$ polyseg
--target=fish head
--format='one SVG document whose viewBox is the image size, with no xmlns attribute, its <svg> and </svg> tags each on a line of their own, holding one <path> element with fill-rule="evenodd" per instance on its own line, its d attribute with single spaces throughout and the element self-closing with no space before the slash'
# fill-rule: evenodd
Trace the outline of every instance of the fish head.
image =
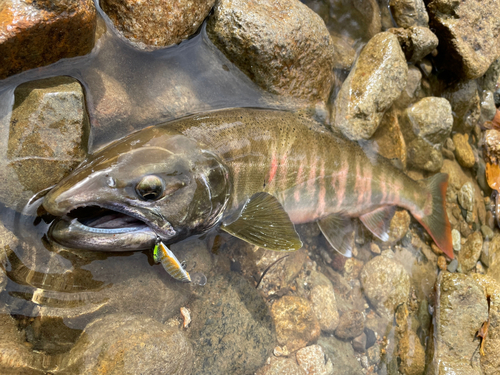
<svg viewBox="0 0 500 375">
<path fill-rule="evenodd" d="M 179 241 L 191 235 L 204 233 L 219 222 L 229 201 L 230 187 L 230 178 L 228 170 L 219 158 L 196 141 L 183 135 L 156 128 L 149 128 L 110 145 L 90 157 L 52 189 L 44 198 L 43 206 L 50 214 L 63 217 L 51 230 L 50 235 L 57 242 L 65 246 L 96 250 L 134 250 L 152 248 L 157 237 L 166 243 Z"/>
</svg>

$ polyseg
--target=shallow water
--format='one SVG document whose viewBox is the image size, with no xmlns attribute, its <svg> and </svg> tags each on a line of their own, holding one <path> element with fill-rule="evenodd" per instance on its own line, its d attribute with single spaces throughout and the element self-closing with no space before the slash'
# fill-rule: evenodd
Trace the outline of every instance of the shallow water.
<svg viewBox="0 0 500 375">
<path fill-rule="evenodd" d="M 8 254 L 8 283 L 0 298 L 25 334 L 29 347 L 42 356 L 40 369 L 56 372 L 64 367 L 63 355 L 71 349 L 82 331 L 93 319 L 117 312 L 143 315 L 164 323 L 179 318 L 179 307 L 194 304 L 205 298 L 213 298 L 221 284 L 235 293 L 231 284 L 242 283 L 242 279 L 259 281 L 263 271 L 248 260 L 255 256 L 252 248 L 227 236 L 218 237 L 209 252 L 202 241 L 172 246 L 181 259 L 195 264 L 193 269 L 207 274 L 208 282 L 206 287 L 182 284 L 169 278 L 159 265 L 154 265 L 150 252 L 115 254 L 67 250 L 47 239 L 48 224 L 35 216 L 41 200 L 36 198 L 21 213 L 0 205 L 0 221 L 19 238 L 19 245 Z M 11 112 L 14 100 L 14 89 L 21 83 L 57 75 L 69 75 L 81 82 L 84 87 L 92 129 L 90 147 L 92 151 L 135 130 L 195 113 L 228 107 L 301 108 L 302 103 L 277 97 L 262 91 L 218 51 L 209 40 L 203 26 L 197 35 L 179 45 L 151 52 L 138 51 L 116 35 L 107 18 L 99 9 L 98 41 L 90 55 L 61 61 L 53 65 L 25 72 L 0 82 L 0 152 L 6 152 Z M 369 250 L 372 237 L 361 228 L 358 235 L 357 252 L 353 259 L 345 260 L 335 253 L 317 231 L 306 225 L 300 228 L 305 244 L 304 257 L 309 256 L 293 288 L 307 288 L 305 281 L 310 273 L 318 271 L 330 278 L 338 295 L 339 305 L 352 306 L 366 314 L 370 330 L 378 333 L 378 340 L 386 343 L 385 373 L 397 373 L 397 356 L 393 354 L 395 337 L 398 333 L 394 322 L 378 318 L 363 297 L 360 288 L 359 275 L 362 265 L 374 256 Z M 412 281 L 412 313 L 414 317 L 414 329 L 421 343 L 427 347 L 431 340 L 432 295 L 438 272 L 435 255 L 419 238 L 429 238 L 420 226 L 412 221 L 411 229 L 403 240 L 404 246 L 394 245 L 394 258 L 402 263 Z M 267 282 L 258 285 L 262 301 L 270 301 L 286 292 Z M 189 336 L 197 343 L 228 333 L 215 330 L 213 334 L 195 322 L 196 331 Z M 196 349 L 199 356 L 229 356 L 233 354 L 216 348 Z M 255 301 L 255 296 L 242 287 L 236 291 L 243 302 L 238 308 Z M 107 96 L 114 110 L 112 116 L 98 104 Z M 272 342 L 273 337 L 256 336 L 238 339 L 259 341 Z M 340 18 L 343 33 L 354 21 L 348 17 Z M 366 41 L 354 34 L 357 50 Z M 383 250 L 390 247 L 377 242 Z M 253 317 L 259 314 L 249 308 Z M 287 266 L 295 265 L 289 258 Z M 212 371 L 215 365 L 205 365 Z"/>
</svg>

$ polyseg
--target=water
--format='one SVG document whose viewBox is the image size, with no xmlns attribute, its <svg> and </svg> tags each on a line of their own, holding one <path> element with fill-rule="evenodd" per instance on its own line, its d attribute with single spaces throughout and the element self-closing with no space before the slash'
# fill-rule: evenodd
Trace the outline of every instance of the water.
<svg viewBox="0 0 500 375">
<path fill-rule="evenodd" d="M 306 248 L 281 260 L 282 254 L 265 253 L 226 235 L 220 235 L 215 238 L 182 242 L 172 247 L 181 261 L 189 262 L 200 282 L 188 285 L 172 280 L 159 265 L 155 265 L 150 251 L 116 254 L 69 250 L 51 242 L 47 236 L 49 222 L 36 216 L 42 198 L 35 197 L 21 212 L 0 205 L 0 220 L 18 239 L 17 245 L 7 251 L 7 285 L 0 297 L 0 302 L 15 319 L 15 324 L 22 332 L 26 347 L 34 351 L 25 357 L 31 366 L 44 371 L 75 370 L 67 359 L 80 355 L 78 348 L 86 344 L 81 332 L 90 322 L 116 313 L 151 318 L 167 325 L 180 326 L 179 308 L 191 306 L 193 323 L 187 335 L 192 340 L 197 360 L 207 362 L 197 367 L 208 373 L 243 371 L 244 361 L 235 360 L 235 367 L 212 363 L 212 359 L 248 357 L 248 361 L 263 361 L 278 345 L 266 310 L 275 299 L 288 294 L 309 295 L 312 275 L 323 274 L 333 283 L 339 308 L 343 312 L 353 308 L 365 313 L 366 339 L 375 339 L 386 351 L 380 372 L 396 373 L 399 359 L 395 344 L 408 332 L 398 326 L 401 322 L 411 325 L 412 340 L 418 340 L 425 349 L 430 345 L 432 334 L 433 289 L 437 276 L 437 257 L 423 240 L 430 240 L 419 225 L 412 221 L 408 232 L 397 245 L 391 247 L 378 242 L 379 249 L 402 264 L 411 279 L 411 297 L 407 304 L 398 308 L 396 322 L 378 316 L 363 295 L 359 280 L 362 266 L 376 255 L 369 233 L 359 228 L 354 258 L 345 259 L 334 252 L 313 224 L 299 227 Z M 0 152 L 6 153 L 11 112 L 14 100 L 14 89 L 23 82 L 59 75 L 70 75 L 83 84 L 92 129 L 89 148 L 91 152 L 135 130 L 191 114 L 232 107 L 302 108 L 303 103 L 283 99 L 264 92 L 242 73 L 210 42 L 203 26 L 195 36 L 179 45 L 151 52 L 137 51 L 114 32 L 107 17 L 98 8 L 99 16 L 96 45 L 90 55 L 60 61 L 49 66 L 25 72 L 0 82 Z M 336 13 L 338 24 L 328 24 L 329 29 L 351 41 L 353 50 L 359 50 L 369 38 L 369 24 L 361 24 L 347 10 L 342 8 L 321 10 Z M 366 354 L 355 353 L 349 342 L 336 340 L 331 334 L 323 334 L 322 345 L 333 353 L 341 346 L 345 357 L 352 357 L 351 365 L 355 366 Z M 238 319 L 245 319 L 241 325 L 249 332 L 246 337 L 231 336 L 238 327 Z M 334 97 L 346 72 L 339 72 L 339 81 L 333 89 Z M 225 326 L 213 326 L 213 320 L 223 321 Z"/>
</svg>

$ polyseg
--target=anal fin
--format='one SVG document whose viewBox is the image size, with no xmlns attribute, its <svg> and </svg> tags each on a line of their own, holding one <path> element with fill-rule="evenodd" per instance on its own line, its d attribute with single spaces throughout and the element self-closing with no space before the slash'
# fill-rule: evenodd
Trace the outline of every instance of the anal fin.
<svg viewBox="0 0 500 375">
<path fill-rule="evenodd" d="M 396 210 L 396 206 L 385 206 L 363 215 L 359 218 L 365 226 L 369 229 L 372 234 L 381 240 L 385 242 L 389 239 L 389 231 L 390 223 L 394 215 Z"/>
<path fill-rule="evenodd" d="M 230 234 L 254 245 L 271 250 L 282 251 L 293 251 L 302 248 L 302 243 L 288 215 L 275 197 L 267 193 L 262 192 L 255 194 L 246 202 L 237 219 L 228 224 L 223 224 L 221 229 Z"/>
<path fill-rule="evenodd" d="M 341 254 L 347 257 L 351 257 L 354 244 L 354 238 L 356 227 L 354 220 L 341 214 L 332 214 L 318 221 L 318 225 L 322 233 L 333 248 Z"/>
</svg>

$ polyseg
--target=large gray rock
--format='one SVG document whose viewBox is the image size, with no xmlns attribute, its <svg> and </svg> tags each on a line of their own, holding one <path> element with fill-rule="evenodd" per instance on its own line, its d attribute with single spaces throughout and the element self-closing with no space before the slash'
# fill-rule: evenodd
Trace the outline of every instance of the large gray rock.
<svg viewBox="0 0 500 375">
<path fill-rule="evenodd" d="M 452 109 L 450 103 L 445 98 L 431 97 L 426 97 L 416 103 L 405 111 L 405 120 L 407 120 L 415 135 L 425 140 L 433 145 L 437 145 L 441 146 L 450 135 L 453 124 Z"/>
<path fill-rule="evenodd" d="M 183 333 L 176 328 L 166 326 L 146 316 L 122 314 L 112 314 L 95 321 L 88 325 L 73 348 L 64 358 L 61 365 L 63 372 L 68 374 L 75 373 L 94 375 L 101 374 L 113 375 L 124 374 L 136 374 L 153 375 L 164 373 L 181 375 L 186 374 L 191 374 L 194 359 L 192 346 Z"/>
<path fill-rule="evenodd" d="M 366 296 L 379 314 L 388 318 L 392 317 L 397 306 L 407 301 L 410 289 L 410 279 L 404 267 L 398 262 L 386 256 L 381 255 L 374 258 L 364 265 L 360 275 L 360 279 Z"/>
<path fill-rule="evenodd" d="M 443 375 L 453 373 L 459 375 L 478 375 L 482 374 L 479 363 L 480 355 L 478 348 L 478 342 L 475 338 L 476 333 L 481 326 L 488 318 L 488 306 L 483 289 L 471 276 L 455 273 L 442 272 L 438 279 L 438 287 L 437 304 L 435 312 L 435 352 L 432 366 L 436 375 Z"/>
<path fill-rule="evenodd" d="M 263 366 L 266 359 L 271 353 L 275 343 L 275 333 L 269 310 L 259 292 L 242 277 L 235 273 L 219 274 L 208 278 L 208 283 L 201 289 L 199 297 L 190 306 L 191 310 L 192 322 L 188 332 L 190 338 L 194 343 L 194 349 L 196 358 L 192 374 L 231 374 L 238 373 L 245 374 L 254 373 L 259 367 Z"/>
<path fill-rule="evenodd" d="M 344 135 L 353 140 L 369 139 L 377 129 L 385 112 L 406 86 L 408 69 L 405 57 L 402 51 L 396 36 L 391 33 L 384 32 L 376 35 L 365 46 L 348 77 L 343 83 L 335 102 L 332 114 L 332 126 L 341 131 Z"/>
<path fill-rule="evenodd" d="M 271 0 L 258 1 L 236 0 L 220 0 L 216 6 L 214 13 L 209 20 L 207 29 L 210 39 L 225 55 L 257 84 L 262 88 L 272 93 L 314 101 L 328 99 L 333 82 L 334 50 L 333 42 L 322 19 L 310 9 L 299 1 Z"/>
<path fill-rule="evenodd" d="M 399 27 L 407 28 L 413 26 L 427 26 L 429 19 L 423 0 L 390 0 L 389 4 L 393 16 L 396 23 Z"/>
<path fill-rule="evenodd" d="M 459 77 L 464 75 L 469 79 L 474 79 L 483 75 L 500 54 L 500 19 L 497 15 L 496 10 L 500 9 L 500 0 L 466 0 L 460 1 L 438 0 L 430 0 L 427 5 L 430 15 L 430 26 L 440 38 L 439 56 L 446 69 L 453 70 Z"/>
<path fill-rule="evenodd" d="M 92 0 L 60 0 L 56 2 L 45 0 L 40 1 L 20 0 L 3 0 L 0 9 L 0 70 L 0 80 L 26 70 L 51 64 L 63 58 L 68 58 L 88 54 L 94 46 L 96 23 L 96 10 Z"/>
<path fill-rule="evenodd" d="M 195 33 L 209 13 L 216 0 L 174 1 L 157 1 L 138 2 L 134 0 L 104 0 L 99 3 L 120 33 L 138 47 L 147 48 L 159 48 L 178 43 Z"/>
<path fill-rule="evenodd" d="M 7 149 L 0 151 L 0 200 L 8 207 L 21 209 L 34 194 L 58 182 L 86 157 L 89 133 L 89 123 L 87 115 L 83 90 L 78 81 L 69 77 L 55 77 L 42 80 L 29 82 L 18 86 L 15 91 L 15 102 L 11 117 Z"/>
</svg>

